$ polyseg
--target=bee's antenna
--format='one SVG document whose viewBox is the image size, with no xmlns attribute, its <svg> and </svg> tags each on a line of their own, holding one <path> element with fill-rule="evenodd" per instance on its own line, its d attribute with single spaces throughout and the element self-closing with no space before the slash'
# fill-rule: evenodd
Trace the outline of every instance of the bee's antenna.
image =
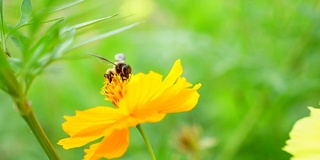
<svg viewBox="0 0 320 160">
<path fill-rule="evenodd" d="M 114 65 L 117 65 L 115 63 L 105 58 L 98 55 L 93 54 L 91 53 L 87 53 L 90 55 L 100 59 L 108 62 Z"/>
</svg>

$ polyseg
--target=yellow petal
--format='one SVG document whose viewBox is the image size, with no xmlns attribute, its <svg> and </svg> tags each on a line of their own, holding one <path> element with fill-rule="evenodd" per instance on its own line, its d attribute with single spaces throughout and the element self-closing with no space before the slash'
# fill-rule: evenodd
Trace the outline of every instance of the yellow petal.
<svg viewBox="0 0 320 160">
<path fill-rule="evenodd" d="M 174 84 L 181 75 L 183 72 L 183 68 L 182 68 L 180 59 L 179 59 L 177 60 L 176 60 L 172 68 L 167 76 L 162 83 L 155 86 L 154 87 L 156 90 L 156 94 L 154 95 L 153 96 L 154 99 L 163 94 L 164 91 L 168 88 Z"/>
<path fill-rule="evenodd" d="M 146 109 L 142 110 L 137 110 L 132 113 L 131 114 L 132 117 L 138 117 L 136 118 L 139 122 L 140 123 L 136 123 L 138 124 L 146 122 L 157 122 L 162 120 L 165 116 L 165 114 L 162 114 L 157 111 L 158 110 L 152 109 Z"/>
<path fill-rule="evenodd" d="M 320 109 L 309 107 L 311 113 L 309 117 L 306 117 L 301 119 L 296 122 L 291 132 L 290 133 L 290 139 L 286 142 L 286 146 L 282 149 L 293 155 L 294 159 L 301 160 L 314 159 L 320 159 Z"/>
<path fill-rule="evenodd" d="M 96 143 L 91 145 L 90 145 L 89 149 L 86 149 L 84 150 L 86 154 L 83 160 L 97 160 L 101 158 L 102 156 L 95 154 L 95 152 L 99 146 L 100 144 L 101 143 Z"/>
<path fill-rule="evenodd" d="M 149 72 L 149 74 L 146 74 L 140 73 L 136 75 L 132 76 L 132 78 L 130 82 L 127 87 L 127 93 L 125 97 L 120 101 L 118 105 L 121 109 L 125 108 L 126 109 L 128 113 L 132 113 L 135 110 L 139 109 L 139 106 L 151 100 L 157 92 L 157 88 L 162 82 L 162 77 L 160 74 L 153 72 Z"/>
<path fill-rule="evenodd" d="M 308 108 L 310 111 L 310 117 L 312 117 L 316 119 L 320 120 L 320 109 L 311 107 L 308 107 Z"/>
<path fill-rule="evenodd" d="M 127 87 L 127 93 L 119 103 L 118 102 L 119 109 L 123 109 L 128 114 L 140 120 L 140 123 L 147 122 L 156 122 L 162 120 L 166 113 L 171 113 L 189 111 L 197 104 L 199 97 L 197 90 L 200 88 L 201 84 L 197 84 L 192 88 L 188 88 L 193 85 L 186 81 L 186 79 L 179 76 L 182 74 L 182 67 L 178 59 L 167 76 L 163 82 L 162 80 L 162 76 L 154 72 L 150 72 L 149 74 L 143 74 L 141 73 L 133 76 Z"/>
<path fill-rule="evenodd" d="M 125 119 L 126 116 L 122 114 L 119 110 L 113 108 L 107 107 L 97 107 L 82 111 L 77 111 L 75 116 L 65 116 L 66 121 L 62 124 L 64 131 L 72 137 L 60 140 L 57 144 L 62 145 L 66 149 L 82 146 L 103 136 L 107 129 L 111 130 L 116 127 L 121 129 L 128 126 L 117 126 L 117 122 L 122 120 L 120 119 Z"/>
<path fill-rule="evenodd" d="M 83 111 L 77 111 L 75 116 L 65 116 L 66 122 L 62 124 L 64 131 L 71 137 L 60 140 L 58 144 L 62 145 L 66 149 L 77 147 L 84 145 L 103 136 L 105 137 L 101 142 L 91 145 L 90 148 L 85 150 L 86 153 L 85 160 L 91 160 L 103 158 L 116 158 L 122 156 L 127 149 L 129 141 L 129 132 L 128 128 L 144 122 L 157 122 L 163 119 L 167 113 L 171 113 L 189 111 L 197 104 L 199 97 L 198 90 L 202 84 L 198 84 L 192 87 L 191 83 L 187 82 L 186 78 L 180 77 L 183 71 L 180 60 L 177 60 L 173 66 L 167 77 L 163 81 L 161 75 L 152 71 L 147 74 L 142 74 L 132 75 L 130 81 L 126 81 L 127 83 L 113 92 L 121 91 L 121 94 L 116 93 L 111 95 L 115 100 L 116 109 L 108 107 L 97 107 Z M 109 91 L 113 91 L 111 87 Z"/>
<path fill-rule="evenodd" d="M 162 88 L 165 90 L 168 87 L 172 85 L 173 85 L 173 84 L 181 75 L 183 71 L 183 68 L 182 68 L 180 59 L 178 59 L 174 64 L 172 68 L 169 73 L 165 79 L 162 84 Z"/>
<path fill-rule="evenodd" d="M 67 150 L 68 149 L 73 148 L 80 147 L 84 145 L 101 137 L 101 136 L 93 136 L 89 137 L 81 137 L 71 138 L 67 138 L 61 139 L 58 143 L 58 144 L 63 146 L 63 148 Z"/>
<path fill-rule="evenodd" d="M 140 73 L 136 75 L 133 75 L 131 80 L 127 87 L 127 95 L 125 96 L 126 100 L 123 100 L 125 104 L 121 104 L 124 106 L 128 106 L 127 107 L 129 114 L 135 110 L 143 109 L 139 106 L 141 106 L 147 102 L 157 98 L 160 95 L 169 87 L 174 84 L 181 74 L 182 74 L 183 70 L 179 59 L 175 63 L 167 76 L 163 82 L 162 79 L 162 75 L 159 74 L 151 71 L 147 74 L 144 74 Z"/>
<path fill-rule="evenodd" d="M 110 135 L 106 135 L 106 137 L 99 143 L 91 145 L 90 148 L 85 150 L 86 154 L 84 158 L 86 160 L 95 160 L 103 157 L 108 159 L 121 157 L 124 154 L 128 147 L 129 143 L 129 130 L 127 127 L 126 129 L 118 130 L 114 130 Z"/>
<path fill-rule="evenodd" d="M 97 126 L 97 128 L 104 128 L 101 126 L 106 126 L 114 123 L 118 120 L 122 118 L 124 115 L 119 110 L 109 107 L 104 107 L 98 106 L 100 107 L 96 107 L 82 111 L 76 111 L 76 115 L 74 116 L 65 116 L 66 122 L 62 123 L 63 129 L 64 131 L 71 136 L 73 136 L 77 134 L 81 134 L 81 131 L 86 130 L 84 129 L 91 128 Z M 99 130 L 96 131 L 99 132 Z"/>
<path fill-rule="evenodd" d="M 157 109 L 159 113 L 170 113 L 185 112 L 190 110 L 194 108 L 198 102 L 198 100 L 200 96 L 198 92 L 197 91 L 201 86 L 201 84 L 197 84 L 191 89 L 185 89 L 187 88 L 182 89 L 177 87 L 177 88 L 174 87 L 170 88 L 163 93 L 164 97 L 159 98 L 158 103 Z"/>
</svg>

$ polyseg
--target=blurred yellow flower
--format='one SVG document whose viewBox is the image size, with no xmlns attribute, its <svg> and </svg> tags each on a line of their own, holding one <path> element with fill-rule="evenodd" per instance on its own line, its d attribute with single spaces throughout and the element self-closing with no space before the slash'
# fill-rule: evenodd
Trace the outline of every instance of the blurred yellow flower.
<svg viewBox="0 0 320 160">
<path fill-rule="evenodd" d="M 153 14 L 154 11 L 155 13 L 156 7 L 156 3 L 153 1 L 155 0 L 125 0 L 120 8 L 120 14 L 124 16 L 129 16 L 125 19 L 134 22 L 138 21 L 145 20 Z"/>
<path fill-rule="evenodd" d="M 68 149 L 82 146 L 99 138 L 103 137 L 102 141 L 91 145 L 89 149 L 85 149 L 86 154 L 84 160 L 92 160 L 102 158 L 114 158 L 121 157 L 125 152 L 129 144 L 129 127 L 134 127 L 141 123 L 148 122 L 157 122 L 163 119 L 167 113 L 185 112 L 194 108 L 198 101 L 199 95 L 197 91 L 201 86 L 201 84 L 197 84 L 193 86 L 183 77 L 180 77 L 183 71 L 180 60 L 177 60 L 166 78 L 163 81 L 161 75 L 151 71 L 147 74 L 139 73 L 130 77 L 129 80 L 123 80 L 116 74 L 110 83 L 108 79 L 105 79 L 105 84 L 101 92 L 106 96 L 106 100 L 111 100 L 116 108 L 102 106 L 98 106 L 84 111 L 76 111 L 76 116 L 65 116 L 66 121 L 62 125 L 64 131 L 71 137 L 59 140 L 58 144 L 63 146 L 64 149 Z"/>
<path fill-rule="evenodd" d="M 293 128 L 289 135 L 291 139 L 287 140 L 286 145 L 283 149 L 285 151 L 293 155 L 292 160 L 319 160 L 320 158 L 320 109 L 317 109 L 312 107 L 308 107 L 310 111 L 311 112 L 309 117 L 306 117 L 301 119 L 297 121 L 293 127 Z"/>
<path fill-rule="evenodd" d="M 201 133 L 202 131 L 201 127 L 198 125 L 195 124 L 191 125 L 186 125 L 180 128 L 171 142 L 172 142 L 174 146 L 181 154 L 188 157 L 187 159 L 198 160 L 203 159 L 204 150 L 205 151 L 213 147 L 217 144 L 217 140 L 213 137 L 202 137 Z"/>
</svg>

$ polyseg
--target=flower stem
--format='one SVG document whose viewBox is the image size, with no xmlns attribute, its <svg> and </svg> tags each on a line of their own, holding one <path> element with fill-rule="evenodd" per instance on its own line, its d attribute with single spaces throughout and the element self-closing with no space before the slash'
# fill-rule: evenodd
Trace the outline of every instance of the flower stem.
<svg viewBox="0 0 320 160">
<path fill-rule="evenodd" d="M 140 124 L 139 124 L 136 126 L 143 138 L 145 142 L 147 147 L 152 160 L 156 160 L 156 158 L 153 151 L 150 143 Z"/>
<path fill-rule="evenodd" d="M 5 87 L 1 88 L 2 89 L 9 94 L 16 105 L 19 112 L 21 116 L 26 122 L 40 144 L 43 149 L 50 160 L 60 160 L 60 159 L 46 135 L 36 117 L 32 109 L 31 105 L 27 102 L 26 97 L 20 83 L 18 82 L 12 69 L 11 68 L 10 64 L 8 62 L 7 58 L 0 49 L 0 65 L 1 63 L 0 72 L 0 84 L 4 84 Z"/>
<path fill-rule="evenodd" d="M 27 112 L 20 112 L 21 115 L 28 125 L 32 131 L 38 141 L 45 152 L 47 156 L 50 160 L 60 160 L 59 156 L 58 155 L 54 149 L 48 138 L 45 133 L 33 112 L 31 106 L 26 102 L 22 104 L 21 103 L 17 105 L 20 109 L 21 107 L 28 110 L 23 110 Z M 24 107 L 20 106 L 18 105 L 24 105 Z"/>
</svg>

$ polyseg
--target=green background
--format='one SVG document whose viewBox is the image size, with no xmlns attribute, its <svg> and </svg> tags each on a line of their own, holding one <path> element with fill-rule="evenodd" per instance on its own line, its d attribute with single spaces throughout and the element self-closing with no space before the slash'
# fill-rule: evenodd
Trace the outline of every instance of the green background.
<svg viewBox="0 0 320 160">
<path fill-rule="evenodd" d="M 182 126 L 196 125 L 201 128 L 201 138 L 210 137 L 215 139 L 217 144 L 208 149 L 201 151 L 202 159 L 236 160 L 277 159 L 289 159 L 290 155 L 281 150 L 295 121 L 309 114 L 307 106 L 318 107 L 320 86 L 320 44 L 320 6 L 319 1 L 313 0 L 304 1 L 298 0 L 277 0 L 265 1 L 261 0 L 225 1 L 212 0 L 186 1 L 175 1 L 169 0 L 155 1 L 149 0 L 143 3 L 151 5 L 141 6 L 141 10 L 148 10 L 153 6 L 147 16 L 140 18 L 133 12 L 119 15 L 112 19 L 78 31 L 80 35 L 77 42 L 138 21 L 145 21 L 133 28 L 102 40 L 86 45 L 68 53 L 69 59 L 50 64 L 40 76 L 35 79 L 28 96 L 36 115 L 52 143 L 63 160 L 80 159 L 84 156 L 83 147 L 66 151 L 56 144 L 62 138 L 68 137 L 61 127 L 64 115 L 74 115 L 76 110 L 83 110 L 99 105 L 111 106 L 100 93 L 103 82 L 103 73 L 111 66 L 85 54 L 90 52 L 101 55 L 112 60 L 116 53 L 125 53 L 127 57 L 126 62 L 133 68 L 133 73 L 154 71 L 166 75 L 176 59 L 181 59 L 184 70 L 184 75 L 191 84 L 201 83 L 199 104 L 190 112 L 168 115 L 162 122 L 142 124 L 152 144 L 156 155 L 160 160 L 165 159 L 181 160 L 189 158 L 185 153 L 176 149 L 176 134 Z M 23 160 L 48 159 L 28 127 L 16 110 L 10 97 L 4 92 L 0 91 L 0 160 Z M 58 17 L 66 17 L 66 23 L 72 25 L 82 22 L 121 13 L 121 7 L 125 1 L 85 1 L 79 4 L 53 14 L 51 18 Z M 150 159 L 146 147 L 136 128 L 131 128 L 129 149 L 121 159 Z M 4 23 L 15 25 L 20 17 L 20 2 L 4 1 Z M 55 1 L 32 1 L 34 12 L 66 1 Z M 21 53 L 8 41 L 9 50 L 13 57 L 21 57 Z M 22 32 L 28 33 L 28 27 L 22 28 Z"/>
</svg>

